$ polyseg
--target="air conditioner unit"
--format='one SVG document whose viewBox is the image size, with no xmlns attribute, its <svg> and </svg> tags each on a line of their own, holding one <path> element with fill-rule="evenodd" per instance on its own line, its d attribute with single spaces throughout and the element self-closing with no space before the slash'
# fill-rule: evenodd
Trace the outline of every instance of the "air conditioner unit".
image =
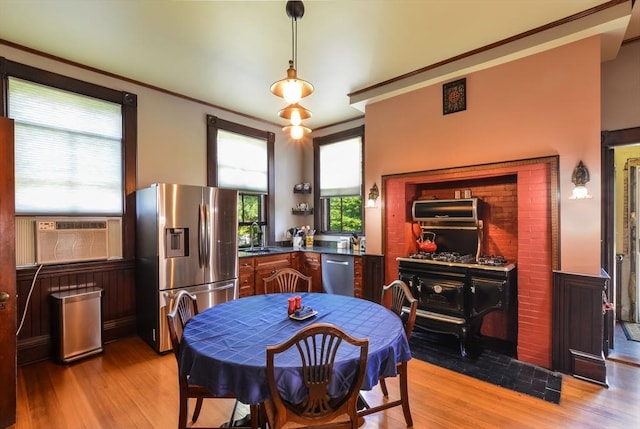
<svg viewBox="0 0 640 429">
<path fill-rule="evenodd" d="M 108 219 L 35 219 L 36 251 L 36 259 L 38 264 L 54 264 L 98 260 L 107 260 L 109 256 L 109 248 Z"/>
</svg>

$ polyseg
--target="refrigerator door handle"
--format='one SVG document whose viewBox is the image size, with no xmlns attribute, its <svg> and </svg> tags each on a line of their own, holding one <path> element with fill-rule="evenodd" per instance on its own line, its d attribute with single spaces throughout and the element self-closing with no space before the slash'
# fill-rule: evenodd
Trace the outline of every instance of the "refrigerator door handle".
<svg viewBox="0 0 640 429">
<path fill-rule="evenodd" d="M 205 212 L 204 205 L 200 203 L 199 208 L 199 218 L 198 223 L 199 221 L 198 243 L 198 247 L 199 255 L 198 255 L 200 267 L 203 267 L 205 263 L 205 243 L 206 231 Z"/>
<path fill-rule="evenodd" d="M 211 254 L 212 237 L 210 212 L 210 208 L 209 204 L 204 204 L 205 219 L 204 223 L 205 233 L 205 238 L 204 265 L 208 267 L 209 265 Z"/>
</svg>

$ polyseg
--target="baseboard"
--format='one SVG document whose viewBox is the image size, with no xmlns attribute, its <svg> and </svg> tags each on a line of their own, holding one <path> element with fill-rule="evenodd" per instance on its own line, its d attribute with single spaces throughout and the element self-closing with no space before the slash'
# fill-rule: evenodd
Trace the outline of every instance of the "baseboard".
<svg viewBox="0 0 640 429">
<path fill-rule="evenodd" d="M 40 361 L 49 359 L 53 356 L 52 343 L 52 339 L 50 335 L 41 335 L 43 336 L 31 337 L 25 340 L 19 340 L 17 344 L 17 365 L 20 366 Z"/>
<path fill-rule="evenodd" d="M 569 349 L 573 369 L 572 374 L 577 378 L 592 382 L 608 387 L 606 375 L 606 362 L 603 356 L 598 356 L 578 351 L 573 349 Z"/>
<path fill-rule="evenodd" d="M 135 315 L 125 317 L 108 321 L 103 324 L 103 342 L 106 343 L 137 334 L 137 324 Z"/>
</svg>

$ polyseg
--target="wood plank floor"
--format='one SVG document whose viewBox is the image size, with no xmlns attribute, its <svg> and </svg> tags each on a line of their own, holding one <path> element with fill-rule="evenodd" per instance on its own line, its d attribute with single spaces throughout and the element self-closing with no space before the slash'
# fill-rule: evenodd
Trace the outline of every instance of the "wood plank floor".
<svg viewBox="0 0 640 429">
<path fill-rule="evenodd" d="M 20 367 L 18 371 L 18 404 L 16 429 L 47 428 L 55 429 L 106 428 L 177 428 L 178 392 L 175 359 L 172 354 L 158 355 L 137 336 L 106 344 L 103 354 L 69 365 L 61 365 L 48 361 Z M 613 361 L 607 361 L 609 389 L 564 375 L 561 401 L 558 405 L 505 389 L 413 359 L 409 366 L 411 405 L 415 428 L 636 428 L 640 418 L 640 367 Z M 195 426 L 218 425 L 229 417 L 233 402 L 225 400 L 205 400 L 202 415 Z M 401 409 L 397 408 L 367 417 L 363 429 L 392 429 L 405 427 Z M 365 395 L 372 405 L 380 400 L 378 387 Z M 398 389 L 394 379 L 388 383 L 391 397 L 396 397 Z"/>
</svg>

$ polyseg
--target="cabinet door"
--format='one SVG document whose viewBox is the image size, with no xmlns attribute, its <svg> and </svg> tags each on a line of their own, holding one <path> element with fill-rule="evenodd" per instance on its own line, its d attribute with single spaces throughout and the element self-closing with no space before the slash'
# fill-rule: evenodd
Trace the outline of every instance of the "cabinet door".
<svg viewBox="0 0 640 429">
<path fill-rule="evenodd" d="M 272 255 L 255 257 L 255 294 L 257 295 L 265 293 L 264 283 L 264 279 L 277 271 L 278 269 L 286 267 L 291 267 L 291 258 L 290 253 Z"/>
<path fill-rule="evenodd" d="M 363 298 L 367 299 L 380 304 L 382 293 L 382 288 L 384 284 L 384 257 L 380 255 L 365 255 L 362 257 L 364 266 L 363 271 Z"/>
<path fill-rule="evenodd" d="M 363 267 L 363 258 L 360 256 L 354 256 L 354 296 L 360 298 L 364 298 L 363 291 L 363 281 L 364 277 L 363 272 L 364 272 Z"/>
<path fill-rule="evenodd" d="M 254 272 L 255 258 L 249 257 L 251 258 L 240 258 L 238 263 L 239 271 L 239 296 L 240 298 L 248 296 L 251 296 L 255 294 L 255 274 Z"/>
<path fill-rule="evenodd" d="M 301 272 L 304 272 L 304 265 L 302 253 L 297 251 L 295 252 L 290 253 L 291 267 Z"/>
<path fill-rule="evenodd" d="M 241 298 L 254 295 L 255 293 L 255 275 L 252 271 L 251 273 L 240 273 L 239 278 L 239 297 Z"/>
<path fill-rule="evenodd" d="M 305 252 L 303 255 L 304 261 L 304 267 L 303 272 L 307 275 L 312 277 L 312 292 L 322 292 L 322 278 L 321 255 L 318 253 L 309 253 Z"/>
</svg>

